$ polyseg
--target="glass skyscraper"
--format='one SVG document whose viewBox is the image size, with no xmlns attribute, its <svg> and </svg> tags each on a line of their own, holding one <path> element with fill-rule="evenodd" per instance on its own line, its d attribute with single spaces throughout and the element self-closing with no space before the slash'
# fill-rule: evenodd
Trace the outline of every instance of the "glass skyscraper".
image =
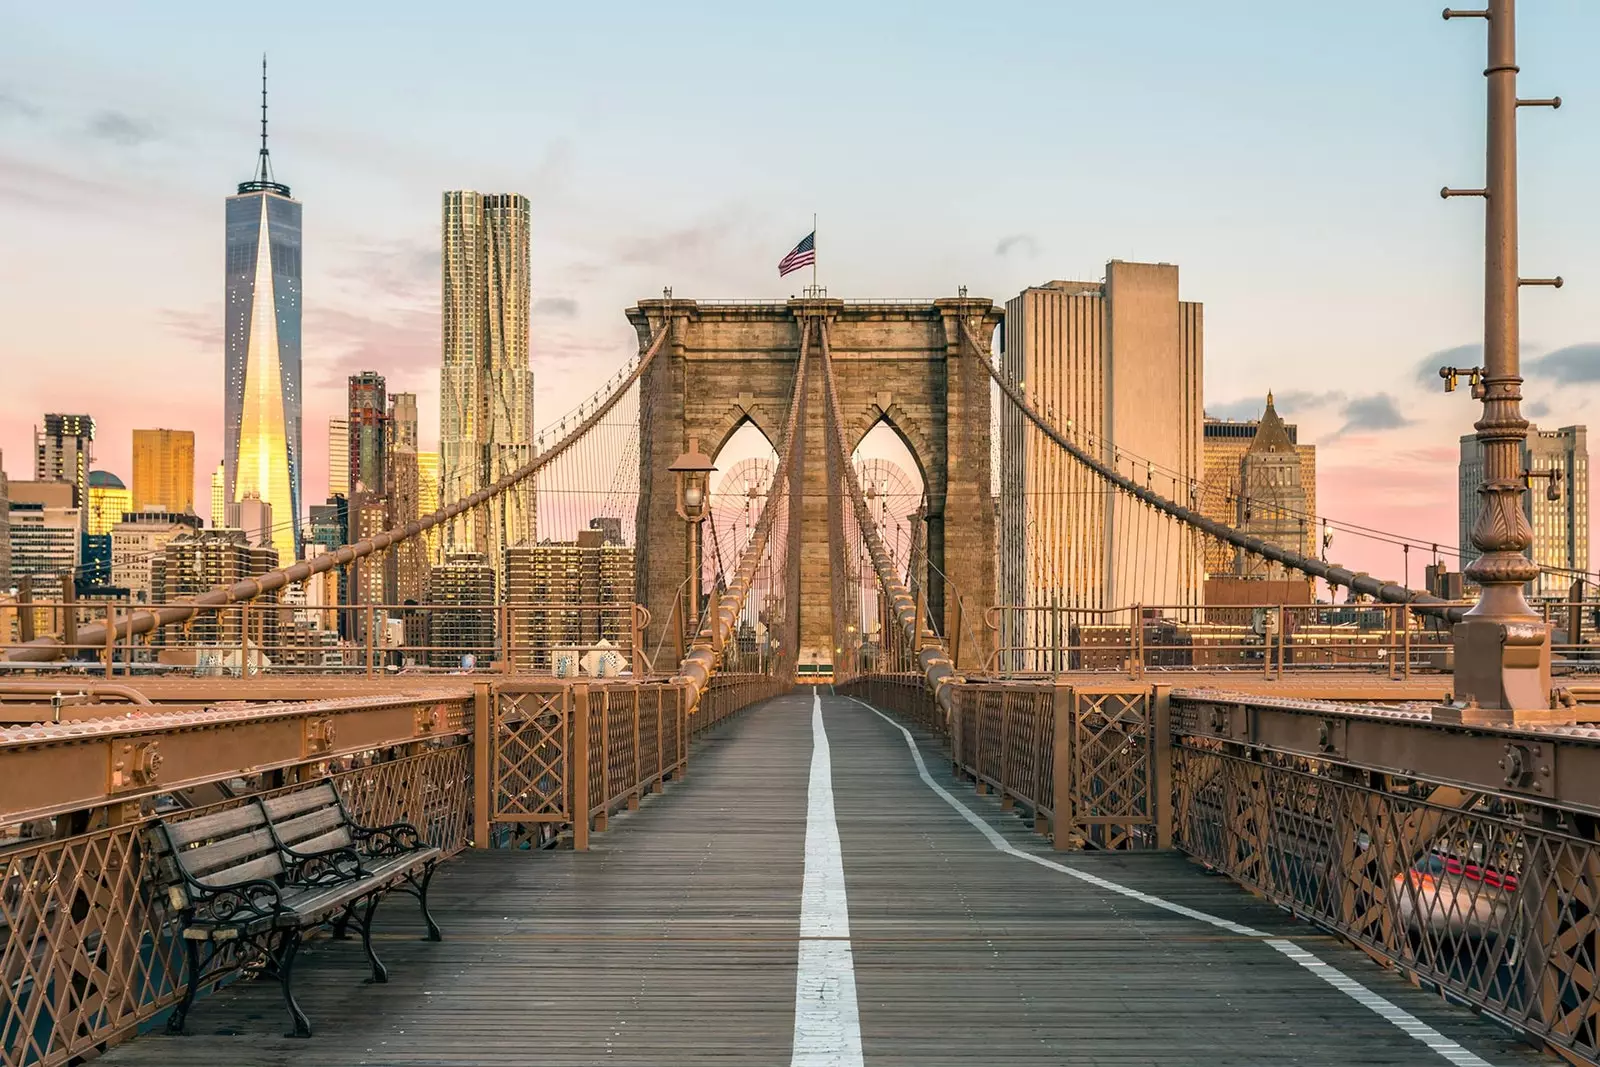
<svg viewBox="0 0 1600 1067">
<path fill-rule="evenodd" d="M 289 186 L 274 180 L 267 148 L 265 65 L 264 61 L 261 145 L 256 173 L 226 200 L 226 229 L 224 491 L 227 501 L 238 502 L 250 494 L 271 505 L 275 520 L 271 540 L 282 566 L 295 561 L 300 540 L 302 436 L 301 427 L 302 393 L 301 376 L 302 268 L 301 203 L 291 198 Z"/>
</svg>

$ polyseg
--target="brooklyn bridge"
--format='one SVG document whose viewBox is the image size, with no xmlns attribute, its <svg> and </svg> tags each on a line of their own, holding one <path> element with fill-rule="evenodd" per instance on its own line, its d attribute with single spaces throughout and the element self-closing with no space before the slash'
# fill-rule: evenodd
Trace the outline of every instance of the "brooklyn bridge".
<svg viewBox="0 0 1600 1067">
<path fill-rule="evenodd" d="M 627 311 L 639 347 L 594 394 L 549 428 L 522 469 L 419 520 L 181 603 L 134 608 L 38 602 L 0 661 L 0 1021 L 5 1064 L 662 1064 L 1519 1063 L 1600 1061 L 1600 728 L 1580 600 L 1531 608 L 1518 369 L 1514 150 L 1515 73 L 1507 19 L 1491 28 L 1489 176 L 1482 194 L 1487 214 L 1485 365 L 1444 374 L 1472 380 L 1486 462 L 1471 601 L 1453 600 L 1343 567 L 1226 515 L 1237 502 L 1054 409 L 996 351 L 1005 311 L 986 298 L 845 301 L 816 288 L 782 303 L 645 298 Z M 321 660 L 293 642 L 291 591 L 320 575 L 349 573 L 454 528 L 492 529 L 505 496 L 533 488 L 542 529 L 570 530 L 598 514 L 634 530 L 634 599 L 403 605 L 400 646 L 379 640 L 374 605 L 331 609 L 362 654 Z M 1099 532 L 1068 545 L 1053 524 L 1015 522 L 1019 457 L 1066 472 L 1061 500 Z M 1345 602 L 1207 601 L 1202 578 L 1215 558 L 1265 583 L 1321 582 Z M 190 632 L 209 634 L 214 671 L 159 658 Z M 902 463 L 869 454 L 887 434 Z"/>
</svg>

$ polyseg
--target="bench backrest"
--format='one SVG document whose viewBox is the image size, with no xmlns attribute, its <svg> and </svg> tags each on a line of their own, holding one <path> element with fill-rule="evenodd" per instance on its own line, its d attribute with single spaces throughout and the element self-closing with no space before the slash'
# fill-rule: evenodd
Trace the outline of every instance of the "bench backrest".
<svg viewBox="0 0 1600 1067">
<path fill-rule="evenodd" d="M 349 823 L 335 788 L 330 781 L 322 781 L 316 785 L 262 799 L 261 804 L 279 841 L 290 849 L 302 854 L 314 854 L 352 846 L 354 842 Z"/>
<path fill-rule="evenodd" d="M 157 851 L 164 878 L 170 882 L 180 882 L 179 870 L 201 885 L 216 888 L 258 879 L 275 880 L 284 873 L 285 867 L 262 808 L 257 803 L 244 803 L 219 813 L 181 820 L 164 820 L 158 824 Z"/>
</svg>

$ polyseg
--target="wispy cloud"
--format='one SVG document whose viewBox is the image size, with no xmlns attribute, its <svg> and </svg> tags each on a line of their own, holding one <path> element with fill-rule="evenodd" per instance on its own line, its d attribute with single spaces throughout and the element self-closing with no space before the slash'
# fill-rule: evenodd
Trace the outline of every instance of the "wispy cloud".
<svg viewBox="0 0 1600 1067">
<path fill-rule="evenodd" d="M 31 120 L 35 120 L 44 116 L 44 110 L 32 101 L 9 89 L 0 88 L 0 116 L 9 115 Z"/>
<path fill-rule="evenodd" d="M 1534 400 L 1523 406 L 1523 413 L 1530 418 L 1541 418 L 1546 416 L 1550 413 L 1551 409 L 1549 404 L 1543 400 Z"/>
<path fill-rule="evenodd" d="M 1567 384 L 1600 382 L 1600 342 L 1584 342 L 1559 348 L 1539 357 L 1525 361 L 1524 368 L 1526 372 L 1553 379 L 1558 383 Z"/>
<path fill-rule="evenodd" d="M 1333 438 L 1349 434 L 1390 430 L 1409 425 L 1412 421 L 1401 412 L 1393 397 L 1385 392 L 1366 396 L 1354 397 L 1345 402 L 1342 411 L 1344 422 Z"/>
<path fill-rule="evenodd" d="M 222 310 L 218 307 L 204 310 L 184 309 L 166 309 L 158 312 L 157 317 L 163 327 L 173 334 L 200 347 L 219 352 L 223 344 L 223 321 Z"/>
<path fill-rule="evenodd" d="M 617 248 L 617 260 L 624 265 L 662 266 L 717 249 L 735 232 L 734 220 L 724 218 L 707 220 L 654 235 L 628 237 Z"/>
<path fill-rule="evenodd" d="M 997 243 L 994 254 L 999 257 L 1006 257 L 1015 252 L 1031 257 L 1037 255 L 1040 249 L 1038 242 L 1031 234 L 1019 233 L 1002 237 Z"/>
<path fill-rule="evenodd" d="M 135 147 L 157 139 L 158 135 L 156 128 L 149 122 L 116 110 L 103 110 L 91 116 L 85 125 L 85 132 L 92 138 L 124 147 Z"/>
<path fill-rule="evenodd" d="M 402 389 L 422 375 L 437 373 L 440 356 L 440 319 L 436 309 L 410 309 L 373 314 L 322 305 L 306 308 L 306 345 L 318 352 L 316 385 L 341 388 L 349 375 L 364 370 L 375 370 L 390 378 L 390 389 Z"/>
<path fill-rule="evenodd" d="M 543 297 L 533 301 L 531 311 L 532 315 L 565 318 L 575 318 L 579 312 L 579 305 L 575 299 L 567 297 Z"/>
<path fill-rule="evenodd" d="M 365 292 L 402 304 L 435 307 L 439 299 L 440 269 L 440 251 L 437 244 L 403 239 L 352 244 L 338 252 L 339 264 L 329 272 L 339 281 L 351 283 Z"/>
<path fill-rule="evenodd" d="M 1440 387 L 1439 368 L 1446 366 L 1465 368 L 1480 366 L 1483 350 L 1481 343 L 1470 343 L 1455 346 L 1433 352 L 1417 364 L 1414 374 L 1415 383 L 1430 391 L 1437 391 Z"/>
</svg>

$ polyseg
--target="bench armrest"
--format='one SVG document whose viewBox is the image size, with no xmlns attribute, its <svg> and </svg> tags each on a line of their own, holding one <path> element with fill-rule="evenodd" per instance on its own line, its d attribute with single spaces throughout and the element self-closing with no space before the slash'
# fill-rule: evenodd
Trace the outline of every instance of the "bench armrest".
<svg viewBox="0 0 1600 1067">
<path fill-rule="evenodd" d="M 286 870 L 285 883 L 297 886 L 327 886 L 357 879 L 365 874 L 358 851 L 351 845 L 316 853 L 301 853 L 279 842 L 279 848 L 284 857 Z"/>
<path fill-rule="evenodd" d="M 224 886 L 208 886 L 186 877 L 192 901 L 189 909 L 195 919 L 218 924 L 244 923 L 258 919 L 273 918 L 284 912 L 280 888 L 275 882 L 262 878 Z"/>
<path fill-rule="evenodd" d="M 370 828 L 352 824 L 351 831 L 357 842 L 363 845 L 366 855 L 380 857 L 391 857 L 432 847 L 421 836 L 418 830 L 409 823 L 397 822 L 386 826 Z"/>
</svg>

